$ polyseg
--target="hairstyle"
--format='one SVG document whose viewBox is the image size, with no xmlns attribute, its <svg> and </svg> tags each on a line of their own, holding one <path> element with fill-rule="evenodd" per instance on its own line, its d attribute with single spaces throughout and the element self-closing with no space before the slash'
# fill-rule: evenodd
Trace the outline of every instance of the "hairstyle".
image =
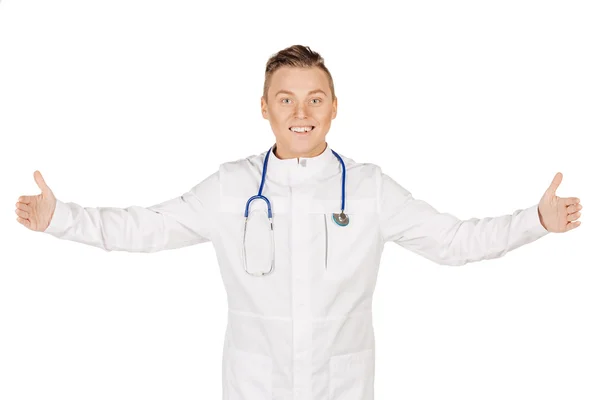
<svg viewBox="0 0 600 400">
<path fill-rule="evenodd" d="M 266 64 L 265 79 L 263 89 L 263 95 L 266 103 L 271 77 L 276 70 L 284 66 L 305 68 L 316 67 L 321 68 L 327 75 L 332 96 L 332 100 L 335 99 L 335 94 L 333 80 L 329 71 L 324 64 L 324 60 L 319 53 L 313 51 L 307 46 L 297 45 L 293 45 L 278 52 L 270 57 Z"/>
</svg>

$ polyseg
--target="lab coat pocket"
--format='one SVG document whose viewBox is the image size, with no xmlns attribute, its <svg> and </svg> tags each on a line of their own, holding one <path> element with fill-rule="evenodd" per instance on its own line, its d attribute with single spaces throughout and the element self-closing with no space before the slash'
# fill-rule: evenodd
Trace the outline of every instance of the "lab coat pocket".
<svg viewBox="0 0 600 400">
<path fill-rule="evenodd" d="M 342 281 L 351 281 L 367 277 L 372 272 L 367 268 L 361 268 L 366 265 L 370 265 L 369 259 L 376 255 L 377 248 L 374 246 L 377 236 L 378 223 L 375 200 L 370 198 L 360 199 L 353 199 L 345 212 L 350 221 L 344 226 L 339 224 L 333 218 L 333 214 L 340 213 L 339 200 L 316 199 L 311 203 L 309 213 L 320 217 L 314 221 L 319 224 L 319 236 L 314 236 L 323 241 L 316 244 L 323 264 L 323 280 L 338 283 Z"/>
<path fill-rule="evenodd" d="M 374 396 L 374 349 L 368 349 L 362 351 L 334 356 L 331 357 L 329 364 L 329 393 L 328 400 L 373 400 Z"/>
<path fill-rule="evenodd" d="M 337 223 L 333 220 L 332 213 L 327 213 L 322 215 L 325 234 L 324 235 L 325 246 L 324 262 L 325 268 L 324 275 L 324 279 L 336 281 L 356 277 L 357 269 L 356 263 L 364 253 L 363 248 L 366 244 L 365 239 L 365 221 L 369 215 L 361 214 L 346 214 L 350 221 L 348 225 L 342 226 Z"/>
<path fill-rule="evenodd" d="M 229 360 L 227 372 L 227 400 L 272 399 L 272 359 L 265 355 L 248 352 L 232 348 L 229 348 Z"/>
<path fill-rule="evenodd" d="M 354 225 L 341 226 L 334 221 L 332 213 L 323 214 L 323 220 L 325 232 L 325 269 L 328 270 L 335 265 L 337 267 L 344 258 L 344 254 L 347 254 L 350 248 L 354 233 L 353 232 Z M 353 215 L 347 215 L 351 222 L 353 219 Z M 335 267 L 333 271 L 335 273 Z"/>
</svg>

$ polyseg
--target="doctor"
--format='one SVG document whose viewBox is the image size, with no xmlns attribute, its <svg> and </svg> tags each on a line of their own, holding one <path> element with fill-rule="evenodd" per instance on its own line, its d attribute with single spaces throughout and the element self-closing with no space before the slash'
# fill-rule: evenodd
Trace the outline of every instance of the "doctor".
<svg viewBox="0 0 600 400">
<path fill-rule="evenodd" d="M 270 122 L 276 144 L 261 154 L 221 164 L 215 172 L 181 195 L 151 207 L 132 206 L 127 208 L 89 207 L 58 201 L 38 170 L 33 174 L 42 194 L 19 197 L 16 207 L 17 220 L 28 229 L 112 251 L 153 252 L 212 241 L 228 298 L 228 321 L 223 350 L 223 400 L 301 399 L 306 400 L 373 400 L 375 347 L 372 323 L 372 301 L 381 254 L 386 242 L 391 241 L 436 263 L 457 266 L 472 262 L 500 257 L 551 232 L 566 232 L 579 226 L 582 206 L 576 197 L 561 198 L 555 194 L 563 176 L 558 172 L 538 204 L 493 218 L 461 220 L 418 199 L 373 164 L 357 162 L 333 151 L 325 140 L 338 107 L 332 77 L 318 53 L 297 44 L 274 54 L 267 62 L 261 108 L 262 116 Z"/>
</svg>

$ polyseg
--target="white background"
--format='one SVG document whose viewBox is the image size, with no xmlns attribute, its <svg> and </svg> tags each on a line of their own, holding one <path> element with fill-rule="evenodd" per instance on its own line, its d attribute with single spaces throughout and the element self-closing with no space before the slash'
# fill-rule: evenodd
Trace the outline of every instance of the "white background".
<svg viewBox="0 0 600 400">
<path fill-rule="evenodd" d="M 266 59 L 288 45 L 303 44 L 320 53 L 333 75 L 339 107 L 327 139 L 333 149 L 357 161 L 375 163 L 416 197 L 462 219 L 504 215 L 537 203 L 558 171 L 565 175 L 557 195 L 580 197 L 583 208 L 580 227 L 565 234 L 554 233 L 496 259 L 454 267 L 437 265 L 392 243 L 385 248 L 373 305 L 377 348 L 375 388 L 377 400 L 600 399 L 600 264 L 594 256 L 598 245 L 598 136 L 600 129 L 600 11 L 594 1 L 472 1 L 364 2 L 216 2 L 127 0 L 81 1 L 3 1 L 0 5 L 0 141 L 1 205 L 0 306 L 0 400 L 33 399 L 221 399 L 221 353 L 226 321 L 226 298 L 211 243 L 153 254 L 110 252 L 31 231 L 17 222 L 14 210 L 18 196 L 40 193 L 32 174 L 38 168 L 58 198 L 87 206 L 149 206 L 182 194 L 217 169 L 219 164 L 266 151 L 275 140 L 267 120 L 259 114 Z"/>
</svg>

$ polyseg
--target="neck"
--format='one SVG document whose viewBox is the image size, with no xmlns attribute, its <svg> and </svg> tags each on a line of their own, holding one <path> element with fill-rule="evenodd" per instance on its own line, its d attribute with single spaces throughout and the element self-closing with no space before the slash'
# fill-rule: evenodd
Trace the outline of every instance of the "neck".
<svg viewBox="0 0 600 400">
<path fill-rule="evenodd" d="M 310 151 L 302 153 L 296 153 L 280 147 L 277 143 L 274 149 L 274 154 L 277 158 L 282 159 L 286 159 L 297 158 L 299 163 L 299 157 L 310 158 L 315 157 L 323 153 L 327 146 L 327 142 L 323 142 Z"/>
</svg>

